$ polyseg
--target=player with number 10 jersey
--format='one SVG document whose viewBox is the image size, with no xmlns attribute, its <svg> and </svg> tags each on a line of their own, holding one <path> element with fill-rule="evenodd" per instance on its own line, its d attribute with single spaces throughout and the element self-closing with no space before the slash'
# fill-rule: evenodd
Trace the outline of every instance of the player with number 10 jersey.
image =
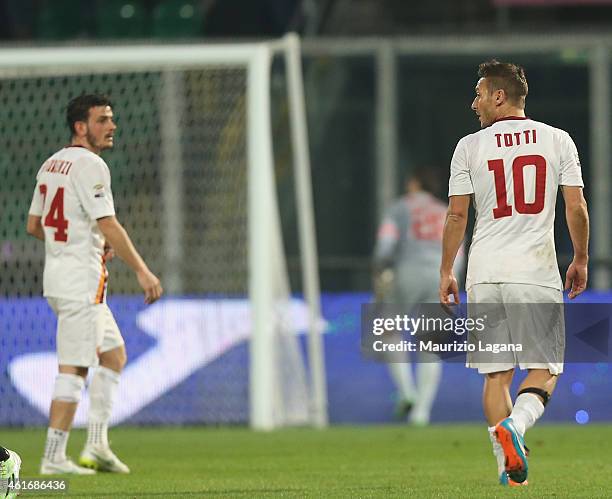
<svg viewBox="0 0 612 499">
<path fill-rule="evenodd" d="M 583 187 L 582 175 L 576 147 L 567 132 L 524 117 L 508 117 L 496 121 L 490 126 L 460 140 L 452 157 L 449 190 L 449 196 L 471 194 L 477 215 L 470 251 L 466 282 L 466 289 L 477 283 L 514 283 L 533 284 L 562 290 L 562 285 L 557 264 L 554 239 L 554 222 L 557 193 L 559 185 Z"/>
<path fill-rule="evenodd" d="M 479 64 L 475 98 L 471 106 L 478 117 L 482 130 L 460 139 L 452 159 L 449 186 L 449 208 L 444 229 L 439 293 L 441 304 L 459 303 L 458 283 L 451 268 L 465 232 L 470 202 L 475 203 L 476 221 L 470 251 L 466 284 L 470 317 L 486 321 L 483 330 L 469 335 L 470 346 L 466 365 L 484 374 L 483 406 L 490 439 L 497 462 L 499 484 L 518 486 L 528 484 L 527 448 L 524 444 L 525 434 L 543 414 L 563 368 L 565 341 L 562 286 L 557 264 L 554 240 L 554 223 L 557 192 L 561 185 L 565 206 L 565 216 L 575 254 L 566 272 L 565 287 L 570 290 L 568 298 L 573 299 L 585 290 L 587 282 L 589 220 L 577 150 L 569 135 L 560 129 L 529 119 L 524 112 L 528 86 L 524 69 L 516 64 L 491 60 Z M 510 391 L 516 367 L 527 371 L 513 403 Z M 479 347 L 482 340 L 490 346 L 506 347 L 498 350 Z"/>
</svg>

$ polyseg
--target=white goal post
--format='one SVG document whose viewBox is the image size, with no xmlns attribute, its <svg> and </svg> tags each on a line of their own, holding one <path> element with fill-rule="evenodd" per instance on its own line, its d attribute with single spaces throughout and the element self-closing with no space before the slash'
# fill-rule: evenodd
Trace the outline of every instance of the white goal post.
<svg viewBox="0 0 612 499">
<path fill-rule="evenodd" d="M 243 68 L 246 75 L 244 95 L 235 97 L 236 103 L 244 98 L 246 173 L 246 235 L 248 279 L 248 296 L 251 304 L 252 334 L 250 343 L 249 386 L 249 421 L 252 428 L 266 430 L 292 424 L 307 424 L 319 427 L 327 426 L 327 399 L 321 329 L 320 295 L 305 107 L 299 38 L 293 34 L 276 41 L 234 44 L 161 45 L 13 48 L 0 50 L 0 83 L 52 79 L 61 85 L 61 78 L 93 78 L 97 75 L 144 74 L 154 72 L 159 91 L 159 154 L 160 202 L 164 207 L 159 224 L 164 228 L 160 241 L 160 257 L 155 261 L 161 265 L 165 288 L 170 296 L 194 293 L 184 282 L 186 253 L 185 210 L 181 203 L 191 180 L 184 175 L 185 137 L 181 136 L 181 121 L 188 91 L 180 72 L 226 67 Z M 291 300 L 276 190 L 272 124 L 271 81 L 272 60 L 276 55 L 284 61 L 295 186 L 295 195 L 304 299 L 308 308 L 307 363 L 288 315 Z M 37 106 L 26 100 L 22 105 Z M 208 137 L 199 137 L 199 141 L 205 143 Z M 235 130 L 241 126 L 229 123 Z M 205 290 L 214 294 L 216 289 Z"/>
</svg>

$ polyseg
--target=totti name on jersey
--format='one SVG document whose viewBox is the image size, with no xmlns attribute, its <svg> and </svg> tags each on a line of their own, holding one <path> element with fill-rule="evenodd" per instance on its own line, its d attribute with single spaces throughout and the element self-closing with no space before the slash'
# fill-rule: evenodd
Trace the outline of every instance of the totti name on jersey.
<svg viewBox="0 0 612 499">
<path fill-rule="evenodd" d="M 496 133 L 495 136 L 497 143 L 498 148 L 503 146 L 508 147 L 517 146 L 525 144 L 533 144 L 537 143 L 537 137 L 535 128 L 529 130 L 525 130 L 521 132 L 505 133 Z"/>
</svg>

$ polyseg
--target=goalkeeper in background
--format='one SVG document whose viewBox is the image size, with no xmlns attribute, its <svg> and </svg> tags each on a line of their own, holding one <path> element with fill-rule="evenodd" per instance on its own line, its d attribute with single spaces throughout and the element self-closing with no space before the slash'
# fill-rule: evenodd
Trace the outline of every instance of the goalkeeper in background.
<svg viewBox="0 0 612 499">
<path fill-rule="evenodd" d="M 439 274 L 437 268 L 441 253 L 441 244 L 447 204 L 434 196 L 436 178 L 434 169 L 419 169 L 407 176 L 405 183 L 405 194 L 392 203 L 385 213 L 378 230 L 373 259 L 374 274 L 373 280 L 376 303 L 414 304 L 438 302 L 438 286 Z M 409 421 L 415 425 L 425 425 L 429 423 L 431 409 L 440 382 L 442 367 L 438 358 L 432 354 L 426 358 L 421 354 L 416 370 L 416 383 L 413 375 L 408 353 L 394 352 L 387 354 L 389 370 L 397 391 L 396 415 L 402 419 L 409 416 Z"/>
</svg>

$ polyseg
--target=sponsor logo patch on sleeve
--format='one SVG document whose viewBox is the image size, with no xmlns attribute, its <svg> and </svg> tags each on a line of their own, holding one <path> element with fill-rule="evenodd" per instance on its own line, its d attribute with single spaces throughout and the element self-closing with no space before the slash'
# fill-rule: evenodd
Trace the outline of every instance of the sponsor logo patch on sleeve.
<svg viewBox="0 0 612 499">
<path fill-rule="evenodd" d="M 97 184 L 93 187 L 94 193 L 94 197 L 97 198 L 101 198 L 105 196 L 105 189 L 103 184 Z"/>
</svg>

